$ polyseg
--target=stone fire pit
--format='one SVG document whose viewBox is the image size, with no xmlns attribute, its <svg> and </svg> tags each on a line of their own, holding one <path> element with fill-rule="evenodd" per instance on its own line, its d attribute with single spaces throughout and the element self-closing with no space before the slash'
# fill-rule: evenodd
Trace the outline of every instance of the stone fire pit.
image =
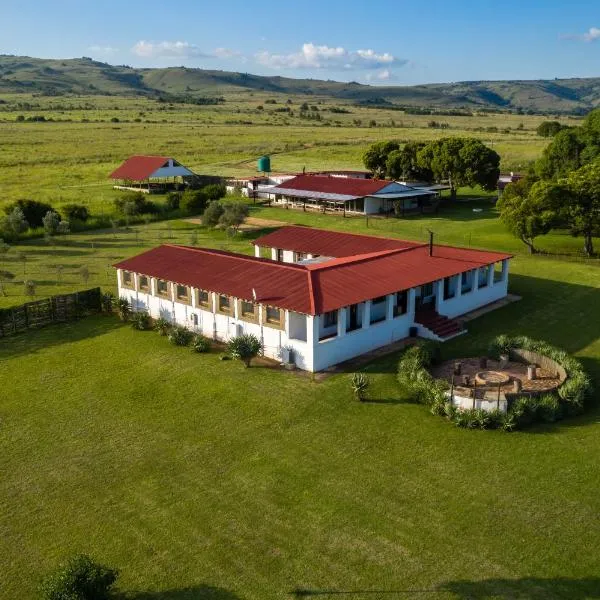
<svg viewBox="0 0 600 600">
<path fill-rule="evenodd" d="M 475 379 L 476 383 L 481 386 L 488 385 L 504 385 L 510 382 L 510 376 L 506 373 L 498 371 L 488 370 L 476 372 Z"/>
</svg>

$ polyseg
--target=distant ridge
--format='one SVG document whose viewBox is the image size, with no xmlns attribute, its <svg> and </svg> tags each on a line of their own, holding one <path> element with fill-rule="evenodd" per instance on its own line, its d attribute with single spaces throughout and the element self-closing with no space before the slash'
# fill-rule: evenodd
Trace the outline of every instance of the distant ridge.
<svg viewBox="0 0 600 600">
<path fill-rule="evenodd" d="M 116 66 L 86 58 L 68 59 L 43 59 L 5 55 L 0 55 L 0 93 L 84 94 L 139 95 L 157 96 L 166 94 L 202 97 L 234 91 L 251 90 L 285 94 L 299 94 L 324 96 L 371 105 L 393 105 L 424 108 L 450 109 L 455 108 L 529 111 L 543 113 L 583 114 L 600 104 L 600 78 L 580 78 L 547 80 L 475 81 L 407 86 L 377 86 L 310 79 L 297 79 L 278 76 L 262 76 L 243 73 L 179 67 L 141 69 L 124 66 Z"/>
</svg>

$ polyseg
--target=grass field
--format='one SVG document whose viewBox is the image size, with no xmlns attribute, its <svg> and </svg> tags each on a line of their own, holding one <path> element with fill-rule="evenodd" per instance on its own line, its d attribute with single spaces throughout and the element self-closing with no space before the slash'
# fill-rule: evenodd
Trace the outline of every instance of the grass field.
<svg viewBox="0 0 600 600">
<path fill-rule="evenodd" d="M 275 171 L 317 170 L 331 168 L 362 169 L 361 155 L 370 143 L 383 139 L 430 140 L 446 135 L 466 135 L 478 137 L 501 154 L 503 170 L 522 170 L 540 155 L 548 140 L 537 136 L 534 129 L 547 117 L 504 114 L 500 115 L 450 116 L 407 115 L 399 111 L 366 108 L 318 97 L 310 98 L 310 104 L 318 108 L 323 120 L 316 122 L 299 117 L 299 108 L 307 97 L 291 97 L 294 116 L 276 112 L 287 105 L 287 96 L 248 92 L 227 95 L 225 104 L 213 106 L 170 105 L 140 98 L 88 97 L 49 98 L 13 95 L 0 96 L 7 103 L 0 105 L 0 208 L 9 201 L 25 197 L 47 201 L 57 207 L 68 202 L 84 203 L 95 214 L 112 212 L 112 200 L 119 194 L 111 189 L 108 176 L 124 159 L 133 154 L 165 154 L 173 156 L 200 174 L 239 176 L 255 173 L 256 158 L 264 154 L 272 154 L 272 166 Z M 15 122 L 19 115 L 26 117 L 38 115 L 55 121 L 43 123 Z M 432 119 L 449 124 L 449 129 L 433 129 L 427 126 Z M 331 109 L 343 107 L 349 113 L 330 113 Z M 268 99 L 276 100 L 277 104 L 265 104 Z M 566 118 L 565 123 L 574 124 L 576 120 Z M 497 132 L 479 130 L 497 127 Z M 369 127 L 372 120 L 378 126 Z"/>
<path fill-rule="evenodd" d="M 218 354 L 200 356 L 172 346 L 152 332 L 137 332 L 106 316 L 3 340 L 0 355 L 4 393 L 0 405 L 0 552 L 4 565 L 0 598 L 33 598 L 37 578 L 68 553 L 82 550 L 122 569 L 121 589 L 136 600 L 208 598 L 221 600 L 328 597 L 327 590 L 351 598 L 597 598 L 600 587 L 599 411 L 595 405 L 583 417 L 514 434 L 460 430 L 400 396 L 393 378 L 397 356 L 380 359 L 366 367 L 373 380 L 372 401 L 362 405 L 351 400 L 347 375 L 337 375 L 316 384 L 306 376 L 218 361 Z M 443 347 L 447 357 L 483 352 L 491 336 L 504 331 L 543 338 L 577 355 L 600 385 L 600 274 L 598 263 L 518 255 L 513 262 L 510 291 L 524 296 L 521 301 L 469 323 L 469 333 Z M 436 217 L 366 221 L 257 207 L 252 214 L 349 230 L 418 238 L 432 225 L 442 241 L 488 247 L 523 251 L 500 227 L 491 208 L 474 214 L 468 205 Z M 187 242 L 193 225 L 182 222 L 141 226 L 136 231 L 74 235 L 69 245 L 46 248 L 38 241 L 19 247 L 33 254 L 26 267 L 52 273 L 48 261 L 91 262 L 109 283 L 115 276 L 106 264 L 164 240 Z M 199 244 L 250 251 L 250 235 L 231 241 L 225 234 L 198 228 Z M 559 234 L 544 241 L 558 249 L 580 241 Z M 66 273 L 57 289 L 81 287 Z"/>
</svg>

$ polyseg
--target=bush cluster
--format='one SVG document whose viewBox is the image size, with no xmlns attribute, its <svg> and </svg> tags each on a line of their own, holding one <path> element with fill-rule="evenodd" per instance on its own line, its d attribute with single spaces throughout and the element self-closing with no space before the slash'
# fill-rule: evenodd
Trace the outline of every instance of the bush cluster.
<svg viewBox="0 0 600 600">
<path fill-rule="evenodd" d="M 500 429 L 507 431 L 525 428 L 537 422 L 552 423 L 568 415 L 577 414 L 583 410 L 586 399 L 591 395 L 592 389 L 591 382 L 580 363 L 564 351 L 543 341 L 533 340 L 524 336 L 512 337 L 501 335 L 493 339 L 489 347 L 489 355 L 497 359 L 504 354 L 509 354 L 512 349 L 524 349 L 543 355 L 555 361 L 565 369 L 568 379 L 555 391 L 538 396 L 532 395 L 522 395 L 513 400 L 506 414 L 499 410 L 487 411 L 480 409 L 459 409 L 450 403 L 447 395 L 448 385 L 446 381 L 434 379 L 427 369 L 440 360 L 439 346 L 429 343 L 409 347 L 403 354 L 398 365 L 397 378 L 402 387 L 410 393 L 416 400 L 429 406 L 432 414 L 446 417 L 460 427 L 483 429 Z"/>
</svg>

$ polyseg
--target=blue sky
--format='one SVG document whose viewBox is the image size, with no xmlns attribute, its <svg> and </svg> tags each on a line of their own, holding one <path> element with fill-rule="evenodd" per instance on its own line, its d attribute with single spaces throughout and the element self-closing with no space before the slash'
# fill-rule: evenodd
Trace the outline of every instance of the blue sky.
<svg viewBox="0 0 600 600">
<path fill-rule="evenodd" d="M 426 0 L 407 2 L 403 0 L 324 0 L 320 2 L 229 0 L 196 1 L 186 0 L 51 0 L 22 0 L 4 5 L 0 39 L 0 53 L 59 58 L 87 56 L 113 64 L 127 64 L 140 67 L 185 65 L 192 67 L 384 84 L 407 84 L 486 79 L 525 79 L 600 76 L 600 6 L 598 0 L 528 0 L 514 1 Z"/>
</svg>

